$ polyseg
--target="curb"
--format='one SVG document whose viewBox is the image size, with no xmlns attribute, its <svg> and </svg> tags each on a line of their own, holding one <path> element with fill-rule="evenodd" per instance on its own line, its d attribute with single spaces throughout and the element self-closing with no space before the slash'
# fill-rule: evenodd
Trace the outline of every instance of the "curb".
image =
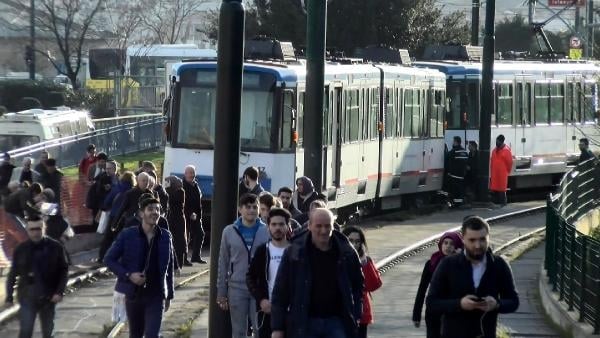
<svg viewBox="0 0 600 338">
<path fill-rule="evenodd" d="M 210 269 L 206 269 L 191 275 L 183 280 L 175 284 L 175 289 L 177 289 L 208 273 Z M 118 336 L 125 326 L 127 322 L 118 322 L 109 333 L 106 338 L 114 338 Z"/>
<path fill-rule="evenodd" d="M 575 312 L 567 310 L 565 306 L 563 306 L 563 302 L 559 301 L 558 296 L 551 290 L 543 263 L 540 268 L 540 276 L 538 280 L 538 285 L 541 302 L 544 312 L 551 320 L 555 324 L 560 327 L 569 334 L 569 337 L 577 338 L 596 337 L 600 337 L 600 335 L 593 335 L 594 330 L 592 326 L 586 323 L 578 321 Z"/>
</svg>

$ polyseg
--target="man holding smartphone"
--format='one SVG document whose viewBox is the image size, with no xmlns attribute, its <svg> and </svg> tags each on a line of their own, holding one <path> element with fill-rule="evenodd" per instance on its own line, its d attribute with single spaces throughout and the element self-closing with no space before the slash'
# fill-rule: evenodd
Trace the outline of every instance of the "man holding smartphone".
<svg viewBox="0 0 600 338">
<path fill-rule="evenodd" d="M 116 291 L 123 293 L 126 297 L 125 303 L 130 333 L 130 337 L 158 338 L 164 311 L 168 310 L 174 294 L 173 274 L 174 270 L 174 259 L 171 233 L 167 230 L 157 226 L 160 216 L 160 201 L 149 193 L 141 196 L 139 200 L 139 207 L 142 220 L 142 225 L 128 227 L 121 232 L 105 256 L 104 261 L 108 268 L 117 276 Z"/>
<path fill-rule="evenodd" d="M 496 331 L 497 317 L 499 313 L 510 313 L 516 311 L 519 305 L 519 300 L 510 267 L 504 259 L 493 254 L 489 248 L 489 224 L 479 216 L 469 216 L 463 221 L 462 228 L 464 247 L 464 254 L 459 254 L 447 257 L 441 261 L 432 278 L 427 299 L 427 306 L 433 311 L 443 314 L 441 338 L 455 338 L 496 337 Z"/>
</svg>

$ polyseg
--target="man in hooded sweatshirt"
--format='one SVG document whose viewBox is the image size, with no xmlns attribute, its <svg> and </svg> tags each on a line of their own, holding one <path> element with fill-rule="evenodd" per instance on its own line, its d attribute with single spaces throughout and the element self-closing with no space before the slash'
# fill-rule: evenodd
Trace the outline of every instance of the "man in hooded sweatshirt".
<svg viewBox="0 0 600 338">
<path fill-rule="evenodd" d="M 318 194 L 315 190 L 312 180 L 305 176 L 303 176 L 296 179 L 296 184 L 297 188 L 295 193 L 293 197 L 293 205 L 299 210 L 303 213 L 307 213 L 309 211 L 311 202 L 318 198 Z"/>
<path fill-rule="evenodd" d="M 258 216 L 259 201 L 255 194 L 244 194 L 239 198 L 238 211 L 241 216 L 234 223 L 227 226 L 223 230 L 219 255 L 217 287 L 217 303 L 221 309 L 230 311 L 233 338 L 246 338 L 248 317 L 250 317 L 254 331 L 254 338 L 258 337 L 256 309 L 255 301 L 248 289 L 246 282 L 246 276 L 250 262 L 259 246 L 269 241 L 268 229 Z"/>
</svg>

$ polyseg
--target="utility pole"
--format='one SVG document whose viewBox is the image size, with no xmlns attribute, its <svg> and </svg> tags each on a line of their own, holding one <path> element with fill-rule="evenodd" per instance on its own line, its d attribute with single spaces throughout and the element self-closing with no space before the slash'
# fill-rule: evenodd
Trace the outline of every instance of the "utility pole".
<svg viewBox="0 0 600 338">
<path fill-rule="evenodd" d="M 593 0 L 588 0 L 587 5 L 588 3 L 587 15 L 588 13 L 588 18 L 587 23 L 588 31 L 586 51 L 586 55 L 589 59 L 593 58 L 594 52 L 594 7 Z"/>
<path fill-rule="evenodd" d="M 487 0 L 486 5 L 486 9 L 485 30 L 483 52 L 482 73 L 481 102 L 479 138 L 480 144 L 479 164 L 480 172 L 480 192 L 479 197 L 482 202 L 489 202 L 488 191 L 490 175 L 491 125 L 491 116 L 494 111 L 494 98 L 493 77 L 495 44 L 495 0 Z"/>
<path fill-rule="evenodd" d="M 26 54 L 28 59 L 29 76 L 30 80 L 35 80 L 35 71 L 36 73 L 35 64 L 35 58 L 36 60 L 35 53 L 35 0 L 30 0 L 30 43 L 29 48 Z"/>
<path fill-rule="evenodd" d="M 317 191 L 321 192 L 323 188 L 323 141 L 323 113 L 324 79 L 326 32 L 327 0 L 307 0 L 307 64 L 306 87 L 306 97 L 304 123 L 303 131 L 304 153 L 304 175 L 311 178 Z"/>
<path fill-rule="evenodd" d="M 478 46 L 479 44 L 479 34 L 480 12 L 480 0 L 472 0 L 472 11 L 471 34 L 471 45 L 474 46 Z"/>
<path fill-rule="evenodd" d="M 215 128 L 214 174 L 214 193 L 211 219 L 210 274 L 209 321 L 209 338 L 218 338 L 231 337 L 230 313 L 221 310 L 216 302 L 219 253 L 222 233 L 225 226 L 237 218 L 238 184 L 240 144 L 240 128 L 244 51 L 244 34 L 245 10 L 241 0 L 223 0 L 220 9 L 218 47 L 217 88 L 217 96 L 216 109 L 219 113 Z"/>
</svg>

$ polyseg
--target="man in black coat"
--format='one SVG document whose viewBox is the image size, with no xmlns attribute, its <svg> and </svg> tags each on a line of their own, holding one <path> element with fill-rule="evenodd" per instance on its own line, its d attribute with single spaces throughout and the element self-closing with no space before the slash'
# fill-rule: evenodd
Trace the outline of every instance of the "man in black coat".
<svg viewBox="0 0 600 338">
<path fill-rule="evenodd" d="M 454 136 L 452 149 L 448 152 L 448 160 L 446 170 L 446 174 L 448 181 L 448 188 L 451 200 L 453 206 L 459 206 L 464 203 L 465 187 L 465 177 L 467 173 L 468 155 L 467 151 L 461 146 L 462 140 L 459 136 Z"/>
<path fill-rule="evenodd" d="M 319 208 L 310 213 L 309 230 L 294 238 L 282 257 L 271 299 L 271 314 L 272 338 L 303 338 L 307 337 L 324 338 L 337 337 L 356 338 L 358 333 L 358 322 L 362 315 L 364 280 L 360 261 L 357 253 L 344 235 L 334 229 L 333 214 L 327 209 Z"/>
<path fill-rule="evenodd" d="M 579 148 L 581 152 L 580 154 L 578 163 L 581 163 L 589 159 L 594 158 L 595 158 L 595 156 L 589 149 L 589 140 L 586 138 L 581 138 L 579 141 Z"/>
<path fill-rule="evenodd" d="M 10 161 L 10 156 L 8 153 L 4 153 L 2 157 L 2 161 L 0 161 L 0 198 L 9 194 L 8 188 L 8 184 L 12 175 L 12 173 L 15 167 Z"/>
<path fill-rule="evenodd" d="M 60 243 L 44 235 L 45 224 L 41 219 L 28 221 L 27 228 L 28 240 L 18 245 L 14 252 L 12 265 L 6 281 L 6 304 L 12 304 L 15 284 L 17 284 L 19 302 L 20 306 L 19 312 L 20 328 L 19 337 L 32 337 L 34 328 L 35 318 L 39 313 L 43 337 L 51 337 L 54 329 L 55 305 L 62 300 L 68 279 L 68 265 L 64 248 Z"/>
<path fill-rule="evenodd" d="M 516 311 L 519 306 L 519 300 L 510 267 L 502 257 L 494 255 L 489 249 L 489 224 L 479 216 L 470 216 L 463 221 L 462 230 L 465 253 L 447 257 L 441 261 L 432 278 L 427 299 L 427 307 L 432 311 L 443 314 L 441 338 L 471 338 L 480 337 L 489 338 L 496 337 L 497 318 L 499 313 L 510 313 Z"/>
<path fill-rule="evenodd" d="M 40 177 L 40 182 L 44 188 L 51 188 L 55 195 L 54 203 L 61 204 L 61 188 L 63 173 L 57 168 L 55 159 L 51 158 L 45 161 L 46 171 Z"/>
<path fill-rule="evenodd" d="M 201 201 L 202 193 L 196 179 L 196 175 L 195 166 L 189 165 L 185 168 L 184 173 L 183 188 L 185 192 L 185 201 L 184 210 L 186 221 L 187 230 L 189 234 L 188 238 L 191 239 L 191 243 L 192 250 L 191 261 L 203 264 L 207 263 L 201 256 L 201 249 L 203 244 L 205 233 L 202 224 L 202 208 Z M 183 265 L 191 265 L 191 263 L 186 259 Z"/>
</svg>

